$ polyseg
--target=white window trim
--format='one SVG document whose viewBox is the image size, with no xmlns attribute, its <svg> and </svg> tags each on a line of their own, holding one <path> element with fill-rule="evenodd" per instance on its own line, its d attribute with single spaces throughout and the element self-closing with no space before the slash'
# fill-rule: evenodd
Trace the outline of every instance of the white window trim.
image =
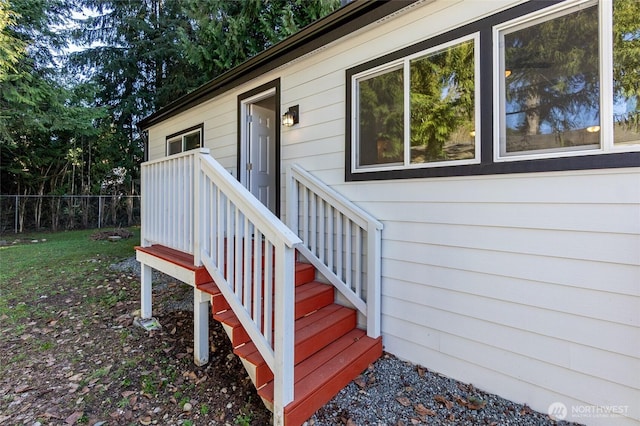
<svg viewBox="0 0 640 426">
<path fill-rule="evenodd" d="M 494 162 L 506 162 L 527 160 L 595 155 L 640 151 L 640 142 L 636 144 L 614 146 L 613 99 L 613 0 L 567 0 L 567 1 L 515 19 L 493 27 L 493 51 L 494 65 L 493 69 L 494 107 L 493 121 L 494 137 Z M 502 53 L 504 46 L 503 36 L 504 32 L 509 30 L 514 31 L 534 21 L 540 22 L 574 12 L 581 8 L 590 7 L 598 3 L 599 19 L 600 110 L 600 144 L 577 147 L 575 149 L 523 151 L 516 154 L 503 153 L 504 139 L 506 133 L 503 115 L 505 108 L 505 100 L 503 78 L 505 73 L 504 60 Z"/>
<path fill-rule="evenodd" d="M 480 109 L 480 32 L 475 32 L 399 59 L 384 64 L 353 75 L 351 82 L 352 91 L 351 96 L 352 101 L 351 114 L 351 173 L 367 173 L 380 171 L 417 169 L 454 166 L 480 163 L 481 120 Z M 444 161 L 410 164 L 410 96 L 406 96 L 410 91 L 410 61 L 448 48 L 468 41 L 474 41 L 474 118 L 475 122 L 474 155 L 473 159 Z M 383 165 L 358 166 L 359 154 L 358 145 L 359 139 L 359 122 L 358 118 L 359 110 L 359 82 L 402 67 L 404 74 L 403 78 L 404 104 L 404 164 L 396 163 Z"/>
<path fill-rule="evenodd" d="M 198 149 L 203 147 L 202 132 L 200 128 L 194 130 L 183 133 L 178 134 L 169 139 L 166 139 L 166 156 L 179 154 L 186 151 L 186 137 L 198 133 L 200 136 L 200 147 L 196 148 Z M 181 141 L 181 149 L 179 153 L 169 154 L 169 147 L 170 143 L 177 140 L 179 137 Z"/>
</svg>

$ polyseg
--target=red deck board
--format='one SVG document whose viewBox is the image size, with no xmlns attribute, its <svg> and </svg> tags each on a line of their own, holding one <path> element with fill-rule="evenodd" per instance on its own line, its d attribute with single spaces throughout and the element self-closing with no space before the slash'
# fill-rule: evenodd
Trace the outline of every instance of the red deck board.
<svg viewBox="0 0 640 426">
<path fill-rule="evenodd" d="M 382 353 L 381 339 L 368 339 L 358 341 L 341 353 L 340 357 L 334 359 L 328 365 L 330 371 L 325 372 L 332 375 L 330 380 L 324 380 L 321 374 L 312 375 L 301 381 L 296 387 L 296 393 L 300 395 L 297 399 L 285 408 L 285 425 L 300 425 L 305 421 L 318 409 L 323 406 L 329 401 L 354 378 L 366 369 L 368 365 L 380 357 Z"/>
<path fill-rule="evenodd" d="M 295 266 L 295 285 L 298 286 L 315 280 L 315 268 L 310 264 L 297 262 Z"/>
<path fill-rule="evenodd" d="M 146 253 L 173 264 L 194 272 L 194 280 L 196 285 L 198 285 L 212 281 L 212 278 L 204 266 L 194 266 L 194 256 L 188 253 L 187 253 L 161 245 L 153 245 L 149 247 L 136 246 L 135 249 L 142 252 Z"/>
<path fill-rule="evenodd" d="M 303 285 L 296 288 L 295 297 L 295 318 L 299 319 L 312 312 L 332 304 L 334 300 L 334 290 L 332 286 L 317 282 L 312 282 Z M 213 318 L 230 326 L 238 326 L 240 322 L 232 311 L 228 310 L 220 313 L 214 313 Z"/>
<path fill-rule="evenodd" d="M 135 247 L 136 250 L 141 251 L 188 269 L 195 271 L 197 268 L 194 264 L 194 259 L 193 255 L 161 245 L 154 245 L 149 247 L 143 247 L 139 246 Z"/>
<path fill-rule="evenodd" d="M 372 339 L 365 336 L 362 330 L 354 330 L 298 365 L 295 369 L 295 399 L 285 409 L 285 425 L 300 425 L 312 415 L 316 410 L 324 405 L 340 390 L 365 369 L 382 354 L 382 348 L 381 339 Z M 273 402 L 273 381 L 258 390 L 259 395 L 269 401 Z"/>
<path fill-rule="evenodd" d="M 339 355 L 356 342 L 367 338 L 366 333 L 362 330 L 358 329 L 354 329 L 320 351 L 297 366 L 296 367 L 296 383 L 302 380 L 309 375 L 315 375 L 319 366 L 323 365 L 330 362 Z"/>
<path fill-rule="evenodd" d="M 296 330 L 296 334 L 295 338 L 296 342 L 294 358 L 296 364 L 302 361 L 311 355 L 355 328 L 357 324 L 356 312 L 351 309 L 342 307 L 332 315 L 323 317 L 303 328 Z"/>
<path fill-rule="evenodd" d="M 198 289 L 207 293 L 213 296 L 216 296 L 221 294 L 219 288 L 215 285 L 216 284 L 212 281 L 206 283 L 198 285 L 197 287 Z"/>
<path fill-rule="evenodd" d="M 211 299 L 212 307 L 212 312 L 214 315 L 221 312 L 231 309 L 230 306 L 224 297 L 221 292 L 220 293 L 212 296 L 212 301 Z"/>
<path fill-rule="evenodd" d="M 304 361 L 299 364 L 295 367 L 295 375 L 294 379 L 296 384 L 308 375 L 313 373 L 320 366 L 326 363 L 353 344 L 355 340 L 365 336 L 365 332 L 359 329 L 354 329 L 341 338 L 334 342 Z M 258 391 L 259 395 L 269 401 L 273 402 L 273 383 L 272 381 Z M 295 396 L 297 397 L 297 392 Z"/>
<path fill-rule="evenodd" d="M 296 347 L 295 362 L 298 363 L 304 359 L 299 357 L 298 350 L 299 346 L 309 339 L 320 333 L 337 321 L 343 320 L 346 316 L 355 315 L 355 311 L 349 309 L 336 304 L 332 304 L 317 311 L 310 315 L 300 319 L 295 322 L 295 343 Z M 242 346 L 237 347 L 233 352 L 255 365 L 260 365 L 265 363 L 254 343 L 250 342 Z M 355 328 L 355 321 L 351 328 Z"/>
<path fill-rule="evenodd" d="M 299 383 L 304 380 L 308 376 L 316 375 L 323 366 L 332 362 L 337 357 L 355 343 L 364 339 L 373 340 L 368 338 L 363 330 L 358 329 L 354 329 L 337 340 L 305 360 L 295 367 L 295 383 L 296 389 L 294 402 L 299 400 L 303 394 L 298 393 L 297 388 Z M 273 401 L 273 382 L 259 390 L 259 395 L 269 401 Z"/>
<path fill-rule="evenodd" d="M 295 318 L 297 319 L 334 302 L 334 290 L 333 286 L 313 281 L 296 288 L 295 303 Z"/>
</svg>

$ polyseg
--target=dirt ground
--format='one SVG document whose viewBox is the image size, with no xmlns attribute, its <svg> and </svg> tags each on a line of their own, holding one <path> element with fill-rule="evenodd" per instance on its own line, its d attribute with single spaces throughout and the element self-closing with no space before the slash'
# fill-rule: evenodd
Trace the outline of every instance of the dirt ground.
<svg viewBox="0 0 640 426">
<path fill-rule="evenodd" d="M 158 331 L 147 331 L 133 324 L 133 313 L 139 306 L 139 277 L 129 272 L 110 271 L 102 281 L 82 291 L 64 280 L 51 284 L 52 295 L 43 294 L 38 298 L 37 315 L 17 327 L 0 318 L 0 425 L 71 425 L 75 424 L 102 425 L 266 425 L 271 423 L 271 413 L 264 407 L 239 360 L 232 353 L 227 336 L 217 322 L 210 320 L 211 355 L 209 364 L 198 368 L 193 362 L 193 314 L 176 303 L 191 297 L 191 287 L 169 281 L 154 288 L 154 315 L 163 327 Z M 10 301 L 17 310 L 21 301 Z"/>
</svg>

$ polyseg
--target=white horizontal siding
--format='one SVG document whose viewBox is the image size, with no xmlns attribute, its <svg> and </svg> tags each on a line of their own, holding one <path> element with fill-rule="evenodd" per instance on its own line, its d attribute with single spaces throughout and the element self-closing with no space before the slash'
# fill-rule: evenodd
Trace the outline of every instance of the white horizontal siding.
<svg viewBox="0 0 640 426">
<path fill-rule="evenodd" d="M 554 229 L 555 230 L 462 225 L 407 222 L 392 222 L 385 230 L 385 238 L 421 244 L 427 240 L 430 245 L 467 248 L 474 248 L 483 250 L 560 258 L 640 265 L 640 260 L 635 249 L 640 246 L 640 234 L 626 234 L 585 232 Z"/>
<path fill-rule="evenodd" d="M 440 349 L 441 335 L 450 335 L 473 341 L 566 368 L 570 368 L 592 376 L 616 382 L 632 388 L 636 386 L 640 369 L 640 360 L 607 351 L 581 346 L 569 341 L 531 332 L 525 332 L 521 329 L 494 322 L 470 320 L 468 315 L 455 313 L 427 306 L 415 306 L 421 316 L 414 317 L 415 311 L 398 310 L 398 316 L 390 316 L 389 324 L 406 324 L 409 331 L 403 334 L 404 339 L 411 338 L 433 349 Z M 405 306 L 405 302 L 401 300 L 389 300 L 391 306 Z M 424 324 L 431 324 L 433 318 L 442 322 L 436 329 Z M 603 361 L 596 366 L 592 363 L 593 358 Z M 635 367 L 630 375 L 629 366 Z M 418 337 L 411 337 L 414 331 Z M 391 327 L 388 332 L 394 332 Z M 505 342 L 510 342 L 506 347 Z"/>
<path fill-rule="evenodd" d="M 384 276 L 392 280 L 415 283 L 417 277 L 423 277 L 418 284 L 436 288 L 514 303 L 523 304 L 555 311 L 637 327 L 640 319 L 640 313 L 637 309 L 640 295 L 633 296 L 617 293 L 609 289 L 598 290 L 524 279 L 476 271 L 431 265 L 427 259 L 419 263 L 410 263 L 410 260 L 385 258 L 384 267 Z M 399 285 L 393 284 L 394 289 Z"/>
<path fill-rule="evenodd" d="M 386 314 L 416 321 L 424 321 L 421 311 L 422 306 L 429 307 L 467 317 L 467 321 L 479 320 L 500 324 L 519 329 L 527 333 L 534 333 L 612 352 L 635 358 L 640 351 L 638 327 L 564 312 L 546 307 L 539 307 L 529 304 L 523 299 L 516 302 L 482 296 L 474 293 L 472 288 L 469 292 L 445 289 L 441 287 L 420 283 L 387 279 L 385 275 L 386 283 L 383 293 Z M 436 328 L 441 327 L 433 317 L 425 326 Z M 571 290 L 566 290 L 567 304 L 571 303 Z M 504 338 L 504 344 L 508 347 L 510 342 Z M 601 335 L 599 330 L 609 330 Z"/>
<path fill-rule="evenodd" d="M 403 307 L 399 317 L 391 316 L 385 323 L 384 332 L 395 335 L 429 349 L 445 353 L 458 358 L 522 381 L 524 373 L 517 371 L 497 369 L 494 356 L 484 359 L 480 355 L 472 357 L 461 357 L 463 351 L 449 349 L 464 342 L 476 348 L 485 347 L 489 351 L 502 354 L 501 359 L 512 358 L 511 364 L 516 363 L 521 367 L 527 365 L 530 361 L 538 365 L 548 365 L 552 368 L 571 370 L 573 374 L 586 376 L 588 380 L 601 380 L 614 385 L 619 384 L 617 392 L 624 393 L 639 394 L 632 389 L 637 385 L 640 363 L 632 358 L 590 348 L 584 348 L 566 341 L 532 333 L 524 333 L 520 330 L 493 323 L 482 321 L 468 321 L 464 315 L 457 315 L 431 308 L 426 309 L 416 304 L 395 301 L 397 307 Z M 425 326 L 422 321 L 417 324 L 414 320 L 418 314 L 429 319 L 437 319 L 443 321 L 443 325 L 436 328 Z M 530 382 L 538 386 L 544 386 L 545 377 Z M 504 341 L 496 336 L 508 336 L 511 340 L 507 348 Z M 594 358 L 604 362 L 595 369 L 591 362 Z M 623 366 L 637 367 L 630 371 Z"/>
<path fill-rule="evenodd" d="M 494 392 L 527 398 L 522 400 L 543 411 L 555 400 L 576 405 L 628 405 L 631 418 L 640 419 L 637 405 L 640 387 L 640 171 L 632 169 L 511 176 L 437 179 L 337 185 L 383 222 L 383 333 L 387 350 L 459 379 L 473 381 L 469 366 L 460 370 L 460 361 L 495 372 L 480 375 L 473 383 Z M 427 345 L 430 355 L 417 354 L 414 344 Z M 584 418 L 575 420 L 595 424 L 604 419 Z M 495 374 L 505 375 L 506 383 L 495 381 Z M 449 355 L 433 359 L 431 351 Z M 407 337 L 407 330 L 419 337 L 421 328 L 423 338 Z M 538 388 L 540 393 L 527 394 L 529 390 Z M 623 424 L 622 418 L 615 418 L 616 424 Z"/>
<path fill-rule="evenodd" d="M 596 171 L 556 172 L 529 174 L 516 174 L 476 177 L 417 179 L 405 181 L 400 186 L 397 181 L 351 183 L 340 185 L 342 191 L 352 193 L 357 197 L 365 191 L 387 190 L 389 197 L 386 202 L 405 202 L 409 200 L 413 202 L 436 203 L 448 202 L 485 203 L 536 203 L 561 205 L 574 203 L 603 205 L 614 204 L 631 204 L 637 208 L 640 203 L 640 179 L 635 168 Z"/>
<path fill-rule="evenodd" d="M 391 221 L 401 221 L 409 223 L 420 223 L 462 225 L 472 226 L 476 225 L 492 227 L 521 228 L 540 230 L 582 231 L 629 234 L 636 235 L 640 233 L 639 207 L 633 204 L 562 204 L 562 214 L 558 216 L 558 205 L 551 203 L 525 203 L 455 202 L 429 203 L 429 209 L 420 209 L 421 204 L 410 200 L 402 202 L 389 202 L 385 200 L 374 203 L 380 220 Z M 366 209 L 373 203 L 369 201 L 362 201 L 360 206 Z M 583 214 L 588 210 L 591 214 Z"/>
<path fill-rule="evenodd" d="M 636 266 L 557 258 L 550 256 L 536 256 L 487 250 L 440 246 L 431 245 L 427 242 L 420 244 L 392 241 L 383 236 L 385 242 L 383 250 L 383 256 L 402 261 L 420 264 L 425 263 L 443 268 L 460 269 L 476 273 L 535 282 L 543 282 L 574 287 L 609 291 L 632 296 L 640 295 L 638 280 L 640 276 L 640 268 Z"/>
</svg>

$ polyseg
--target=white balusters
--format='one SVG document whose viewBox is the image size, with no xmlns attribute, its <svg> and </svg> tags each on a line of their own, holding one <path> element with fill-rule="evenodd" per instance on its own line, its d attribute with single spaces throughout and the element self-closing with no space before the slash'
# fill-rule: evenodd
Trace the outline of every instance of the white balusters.
<svg viewBox="0 0 640 426">
<path fill-rule="evenodd" d="M 303 241 L 300 251 L 367 319 L 367 332 L 370 337 L 380 336 L 379 304 L 380 294 L 380 245 L 382 224 L 361 209 L 297 165 L 293 165 L 289 171 L 289 186 L 288 199 L 289 209 L 287 217 L 289 226 L 296 231 Z"/>
</svg>

